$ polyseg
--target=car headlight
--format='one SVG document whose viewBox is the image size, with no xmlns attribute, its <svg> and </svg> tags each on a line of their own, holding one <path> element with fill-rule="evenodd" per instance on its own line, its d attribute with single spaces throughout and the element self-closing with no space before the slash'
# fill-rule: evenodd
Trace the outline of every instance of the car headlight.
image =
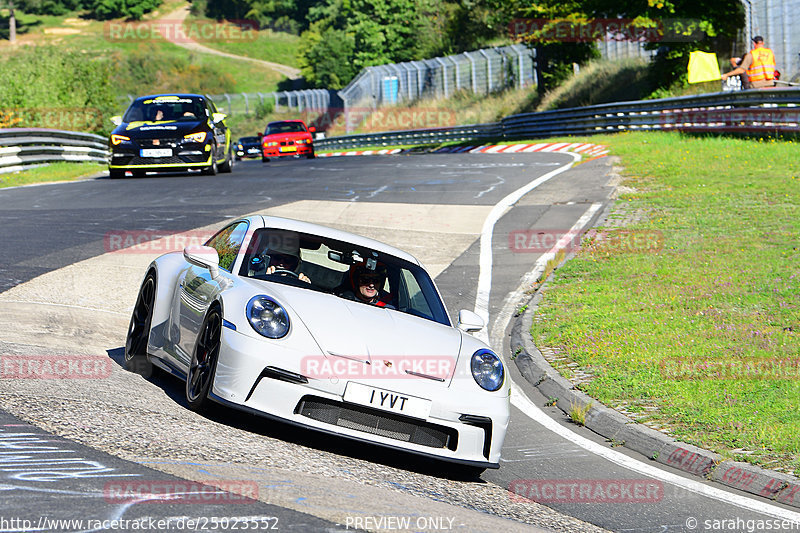
<svg viewBox="0 0 800 533">
<path fill-rule="evenodd" d="M 297 141 L 296 139 L 296 144 L 305 144 L 310 141 L 308 141 L 304 139 L 298 139 Z"/>
<path fill-rule="evenodd" d="M 289 318 L 284 308 L 279 304 L 267 296 L 255 296 L 249 300 L 246 309 L 246 314 L 249 322 L 255 331 L 264 336 L 275 339 L 281 338 L 287 334 L 289 330 Z"/>
<path fill-rule="evenodd" d="M 192 142 L 201 143 L 205 141 L 207 133 L 205 132 L 197 132 L 195 133 L 188 134 L 184 136 L 184 139 Z"/>
<path fill-rule="evenodd" d="M 239 144 L 238 147 L 239 150 L 243 150 L 243 148 L 244 150 L 243 145 Z"/>
<path fill-rule="evenodd" d="M 484 389 L 490 391 L 496 391 L 503 385 L 504 379 L 504 370 L 503 365 L 499 357 L 491 351 L 487 349 L 481 349 L 473 354 L 470 365 L 472 374 L 476 382 Z"/>
<path fill-rule="evenodd" d="M 126 136 L 116 134 L 112 134 L 111 137 L 111 141 L 112 145 L 118 145 L 126 141 L 130 141 L 130 138 Z"/>
</svg>

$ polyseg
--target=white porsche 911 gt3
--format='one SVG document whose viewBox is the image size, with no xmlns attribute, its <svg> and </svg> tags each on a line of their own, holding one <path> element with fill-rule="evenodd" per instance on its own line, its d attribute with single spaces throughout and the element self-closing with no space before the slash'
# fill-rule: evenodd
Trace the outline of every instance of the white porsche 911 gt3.
<svg viewBox="0 0 800 533">
<path fill-rule="evenodd" d="M 254 216 L 227 225 L 205 244 L 160 256 L 148 266 L 134 308 L 125 347 L 125 368 L 145 374 L 155 365 L 185 380 L 186 399 L 191 409 L 201 409 L 210 401 L 340 436 L 476 467 L 497 469 L 510 415 L 509 387 L 501 359 L 486 345 L 469 334 L 485 326 L 480 316 L 462 309 L 454 328 L 433 280 L 413 256 L 381 242 L 326 227 L 285 218 Z"/>
</svg>

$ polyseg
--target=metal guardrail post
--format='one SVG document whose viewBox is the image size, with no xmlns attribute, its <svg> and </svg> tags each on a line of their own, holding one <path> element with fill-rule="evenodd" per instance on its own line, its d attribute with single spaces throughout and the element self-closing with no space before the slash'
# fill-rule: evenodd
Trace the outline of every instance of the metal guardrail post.
<svg viewBox="0 0 800 533">
<path fill-rule="evenodd" d="M 523 55 L 521 51 L 512 45 L 511 50 L 517 54 L 518 74 L 518 89 L 522 89 L 524 85 L 524 70 Z"/>
<path fill-rule="evenodd" d="M 38 166 L 51 162 L 64 161 L 72 161 L 76 162 L 89 161 L 107 163 L 108 157 L 107 138 L 93 134 L 40 128 L 10 128 L 0 130 L 0 173 L 22 170 L 33 165 Z"/>
<path fill-rule="evenodd" d="M 442 58 L 436 57 L 438 58 L 433 58 L 442 66 L 442 75 L 443 85 L 444 97 L 447 98 L 449 97 L 447 78 L 447 71 L 446 64 Z"/>
<path fill-rule="evenodd" d="M 473 94 L 477 94 L 477 88 L 476 69 L 475 62 L 469 52 L 464 53 L 470 62 L 471 66 L 471 74 L 472 90 Z"/>
<path fill-rule="evenodd" d="M 484 50 L 478 50 L 479 53 L 485 58 L 487 67 L 487 93 L 491 93 L 493 90 L 492 78 L 491 67 L 491 59 Z"/>
<path fill-rule="evenodd" d="M 460 77 L 460 66 L 458 62 L 456 61 L 454 56 L 448 56 L 448 57 L 455 66 L 455 80 L 456 90 L 460 90 L 461 88 Z"/>
</svg>

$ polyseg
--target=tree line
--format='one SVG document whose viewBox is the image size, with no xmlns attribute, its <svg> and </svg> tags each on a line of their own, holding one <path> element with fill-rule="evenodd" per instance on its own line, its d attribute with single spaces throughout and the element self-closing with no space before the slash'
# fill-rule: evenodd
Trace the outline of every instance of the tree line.
<svg viewBox="0 0 800 533">
<path fill-rule="evenodd" d="M 12 5 L 20 11 L 33 14 L 48 15 L 63 15 L 74 11 L 85 10 L 90 18 L 104 20 L 123 17 L 135 20 L 141 19 L 143 15 L 155 9 L 161 4 L 162 0 L 13 0 Z"/>
<path fill-rule="evenodd" d="M 684 80 L 689 51 L 698 50 L 732 53 L 744 22 L 744 8 L 740 0 L 633 0 L 624 3 L 616 0 L 260 0 L 194 0 L 194 9 L 214 18 L 256 19 L 262 26 L 303 35 L 303 45 L 299 53 L 303 76 L 311 86 L 337 89 L 343 87 L 365 66 L 422 59 L 467 51 L 517 40 L 536 48 L 542 91 L 554 86 L 571 74 L 573 62 L 580 64 L 600 56 L 595 42 L 565 39 L 551 31 L 565 21 L 580 28 L 595 21 L 620 19 L 640 30 L 645 47 L 655 53 L 651 69 L 651 86 L 663 88 Z M 535 31 L 525 36 L 513 35 L 514 20 L 546 21 Z M 637 38 L 622 32 L 621 38 Z"/>
<path fill-rule="evenodd" d="M 192 0 L 192 10 L 197 15 L 218 19 L 255 19 L 261 26 L 302 35 L 302 44 L 297 51 L 303 76 L 308 86 L 335 89 L 343 87 L 367 66 L 424 59 L 508 43 L 517 40 L 536 48 L 540 91 L 556 86 L 571 73 L 573 63 L 581 64 L 599 56 L 596 44 L 590 40 L 565 39 L 554 29 L 565 22 L 582 28 L 593 21 L 622 19 L 639 28 L 651 28 L 644 46 L 656 53 L 651 69 L 651 86 L 665 88 L 684 79 L 689 52 L 695 50 L 731 53 L 737 40 L 744 41 L 740 32 L 744 22 L 744 6 L 739 0 L 633 0 L 623 3 L 616 0 Z M 162 0 L 15 0 L 16 7 L 24 12 L 58 14 L 80 9 L 88 10 L 93 17 L 102 19 L 122 17 L 137 19 L 160 4 Z M 513 35 L 514 21 L 539 21 L 535 30 L 525 35 Z"/>
</svg>

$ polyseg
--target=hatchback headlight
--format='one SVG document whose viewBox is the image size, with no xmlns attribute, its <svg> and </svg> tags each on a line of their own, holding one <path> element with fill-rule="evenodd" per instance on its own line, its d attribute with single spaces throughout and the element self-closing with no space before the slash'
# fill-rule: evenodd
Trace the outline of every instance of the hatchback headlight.
<svg viewBox="0 0 800 533">
<path fill-rule="evenodd" d="M 267 296 L 255 296 L 249 300 L 246 309 L 246 314 L 250 324 L 256 332 L 266 337 L 276 339 L 284 337 L 288 333 L 290 323 L 288 315 L 282 306 Z"/>
<path fill-rule="evenodd" d="M 207 133 L 205 132 L 197 132 L 195 133 L 188 134 L 184 136 L 184 139 L 192 142 L 201 143 L 205 141 Z"/>
<path fill-rule="evenodd" d="M 481 349 L 473 354 L 470 365 L 472 374 L 479 386 L 488 391 L 496 391 L 503 385 L 504 379 L 504 367 L 499 357 L 491 351 L 487 349 Z"/>
<path fill-rule="evenodd" d="M 126 136 L 116 134 L 112 134 L 110 139 L 113 146 L 114 145 L 118 145 L 122 143 L 123 142 L 130 141 L 130 138 Z"/>
</svg>

